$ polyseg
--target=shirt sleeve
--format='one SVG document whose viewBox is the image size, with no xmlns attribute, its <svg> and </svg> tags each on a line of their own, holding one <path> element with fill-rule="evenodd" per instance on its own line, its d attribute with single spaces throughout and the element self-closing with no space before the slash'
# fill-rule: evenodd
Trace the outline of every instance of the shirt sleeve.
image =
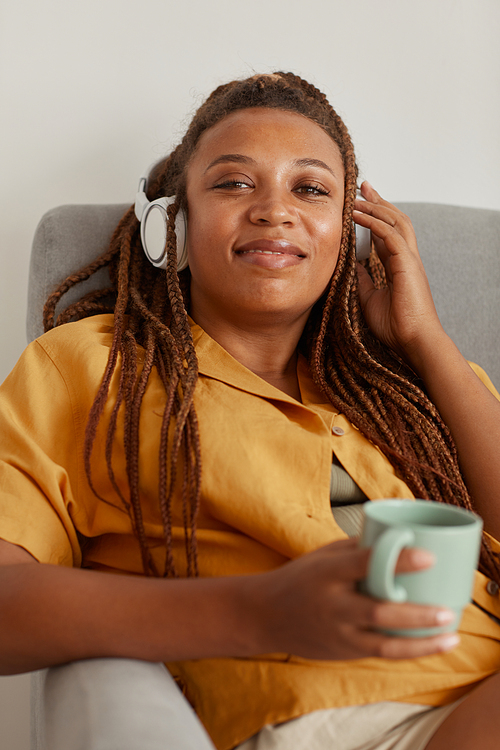
<svg viewBox="0 0 500 750">
<path fill-rule="evenodd" d="M 500 400 L 500 395 L 487 374 L 479 365 L 469 362 L 470 365 L 476 374 L 483 383 L 498 400 Z M 500 552 L 500 542 L 486 532 L 484 532 L 490 543 L 492 549 L 494 553 L 499 554 Z"/>
<path fill-rule="evenodd" d="M 480 366 L 472 362 L 469 362 L 470 366 L 479 378 L 492 394 L 500 401 L 500 395 L 487 374 Z"/>
<path fill-rule="evenodd" d="M 14 369 L 0 388 L 0 538 L 23 547 L 41 562 L 78 567 L 81 563 L 80 549 L 72 515 L 77 509 L 78 468 L 81 451 L 75 421 L 77 417 L 68 387 L 57 366 L 37 340 L 27 348 Z"/>
</svg>

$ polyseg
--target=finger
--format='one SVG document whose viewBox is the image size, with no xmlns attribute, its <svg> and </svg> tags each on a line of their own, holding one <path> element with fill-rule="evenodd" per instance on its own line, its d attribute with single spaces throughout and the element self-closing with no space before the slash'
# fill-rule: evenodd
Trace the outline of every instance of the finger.
<svg viewBox="0 0 500 750">
<path fill-rule="evenodd" d="M 416 249 L 416 240 L 412 224 L 408 217 L 403 213 L 398 211 L 391 205 L 387 206 L 375 204 L 364 201 L 357 201 L 353 213 L 353 220 L 358 224 L 370 229 L 376 242 L 377 237 L 385 241 L 390 240 L 397 241 L 400 237 L 409 246 L 414 250 Z"/>
<path fill-rule="evenodd" d="M 335 605 L 335 620 L 344 621 L 362 629 L 377 630 L 383 629 L 396 630 L 434 628 L 441 628 L 455 623 L 456 615 L 454 611 L 445 607 L 417 604 L 409 602 L 401 603 L 379 600 L 357 591 L 344 590 L 342 597 L 337 595 Z"/>
<path fill-rule="evenodd" d="M 409 242 L 413 240 L 416 246 L 415 235 L 411 221 L 407 215 L 388 201 L 384 200 L 380 195 L 366 180 L 361 187 L 362 194 L 365 200 L 356 199 L 355 204 L 355 210 L 381 220 L 386 224 L 396 229 Z M 372 225 L 366 225 L 371 229 Z"/>
<path fill-rule="evenodd" d="M 395 205 L 384 199 L 368 181 L 364 181 L 361 186 L 361 193 L 365 201 L 369 203 L 376 204 L 387 207 L 395 212 L 408 219 L 408 217 L 398 208 Z"/>
<path fill-rule="evenodd" d="M 401 604 L 377 601 L 356 592 L 346 592 L 342 598 L 341 607 L 337 606 L 335 614 L 335 621 L 345 644 L 354 653 L 360 655 L 399 659 L 415 658 L 421 656 L 443 652 L 456 646 L 459 640 L 456 634 L 442 633 L 426 638 L 419 638 L 389 635 L 380 631 L 384 630 L 406 630 L 448 627 L 455 619 L 455 613 L 445 608 L 419 605 L 409 603 Z"/>
<path fill-rule="evenodd" d="M 413 547 L 411 548 L 404 548 L 401 552 L 396 567 L 396 573 L 401 574 L 415 572 L 431 567 L 436 563 L 436 558 L 434 554 L 428 550 L 423 548 Z"/>
<path fill-rule="evenodd" d="M 352 216 L 355 223 L 371 230 L 371 238 L 376 252 L 386 269 L 386 274 L 390 273 L 388 261 L 395 252 L 404 250 L 405 244 L 404 238 L 390 225 L 380 219 L 377 219 L 369 213 L 366 206 L 363 201 L 363 212 L 356 208 L 353 212 Z"/>
<path fill-rule="evenodd" d="M 335 580 L 341 582 L 350 582 L 365 579 L 367 572 L 369 559 L 372 552 L 371 548 L 360 547 L 358 539 L 351 539 L 337 541 L 327 545 L 314 552 L 310 553 L 310 561 L 318 557 L 323 558 L 323 569 Z M 396 573 L 401 574 L 415 572 L 431 567 L 435 562 L 434 554 L 425 549 L 413 547 L 402 549 L 396 567 Z"/>
<path fill-rule="evenodd" d="M 459 644 L 461 638 L 455 633 L 448 633 L 428 638 L 404 638 L 392 636 L 385 636 L 381 634 L 368 631 L 358 637 L 358 648 L 364 652 L 380 658 L 393 659 L 413 659 L 446 652 L 451 650 Z"/>
<path fill-rule="evenodd" d="M 384 601 L 373 600 L 373 606 L 365 611 L 370 621 L 364 625 L 371 629 L 407 630 L 445 627 L 454 623 L 456 616 L 453 611 L 445 607 L 429 606 L 407 602 L 402 604 Z"/>
<path fill-rule="evenodd" d="M 370 217 L 380 220 L 391 227 L 400 229 L 401 234 L 412 234 L 413 229 L 410 218 L 390 204 L 386 205 L 356 200 L 353 214 L 362 214 L 361 218 L 370 223 L 371 221 Z"/>
<path fill-rule="evenodd" d="M 360 189 L 361 194 L 365 200 L 375 202 L 382 199 L 380 195 L 373 186 L 368 180 L 364 180 L 361 184 Z"/>
</svg>

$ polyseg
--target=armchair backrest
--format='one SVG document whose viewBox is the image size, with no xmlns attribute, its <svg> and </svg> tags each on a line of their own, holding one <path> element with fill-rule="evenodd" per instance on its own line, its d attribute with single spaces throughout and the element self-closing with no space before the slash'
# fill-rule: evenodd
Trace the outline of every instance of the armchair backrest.
<svg viewBox="0 0 500 750">
<path fill-rule="evenodd" d="M 498 329 L 500 321 L 500 211 L 421 203 L 397 204 L 412 220 L 438 312 L 445 329 L 467 358 L 483 366 L 496 385 L 500 388 L 500 351 Z M 47 296 L 66 277 L 88 263 L 104 251 L 119 220 L 129 206 L 121 204 L 105 205 L 71 205 L 54 208 L 42 217 L 34 238 L 29 276 L 27 335 L 29 341 L 42 334 L 42 309 Z M 64 299 L 65 306 L 86 292 L 106 285 L 106 271 L 102 270 L 77 289 L 72 289 Z"/>
<path fill-rule="evenodd" d="M 500 385 L 500 211 L 434 204 L 406 203 L 397 206 L 411 217 L 416 234 L 420 251 L 429 280 L 437 310 L 444 328 L 468 360 L 475 362 L 484 368 L 499 389 Z"/>
<path fill-rule="evenodd" d="M 64 205 L 49 210 L 41 219 L 35 232 L 32 247 L 29 272 L 27 317 L 26 330 L 28 342 L 43 334 L 43 307 L 48 297 L 64 279 L 89 263 L 103 253 L 107 248 L 113 233 L 121 218 L 129 206 L 125 204 L 98 204 L 94 205 Z M 77 300 L 88 292 L 109 286 L 109 278 L 107 269 L 102 269 L 66 294 L 56 312 Z"/>
</svg>

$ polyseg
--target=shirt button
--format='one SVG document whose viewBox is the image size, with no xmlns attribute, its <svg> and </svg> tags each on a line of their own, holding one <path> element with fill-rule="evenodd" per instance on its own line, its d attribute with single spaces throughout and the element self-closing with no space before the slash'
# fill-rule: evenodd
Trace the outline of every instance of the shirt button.
<svg viewBox="0 0 500 750">
<path fill-rule="evenodd" d="M 498 594 L 499 590 L 499 585 L 495 582 L 491 580 L 487 582 L 486 588 L 487 592 L 492 596 L 496 596 Z"/>
<path fill-rule="evenodd" d="M 341 436 L 345 434 L 345 431 L 341 427 L 335 426 L 333 427 L 332 428 L 332 433 L 338 436 Z"/>
</svg>

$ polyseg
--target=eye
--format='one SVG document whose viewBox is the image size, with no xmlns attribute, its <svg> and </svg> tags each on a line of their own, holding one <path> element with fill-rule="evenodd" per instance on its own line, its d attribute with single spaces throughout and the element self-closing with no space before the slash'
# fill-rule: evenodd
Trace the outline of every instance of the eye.
<svg viewBox="0 0 500 750">
<path fill-rule="evenodd" d="M 295 191 L 307 196 L 311 196 L 320 195 L 326 196 L 330 194 L 330 190 L 325 189 L 324 187 L 317 183 L 306 183 L 298 186 Z"/>
<path fill-rule="evenodd" d="M 241 179 L 226 179 L 220 182 L 219 182 L 213 186 L 213 190 L 222 189 L 229 189 L 227 190 L 236 189 L 242 189 L 252 187 L 250 183 L 245 181 Z"/>
</svg>

